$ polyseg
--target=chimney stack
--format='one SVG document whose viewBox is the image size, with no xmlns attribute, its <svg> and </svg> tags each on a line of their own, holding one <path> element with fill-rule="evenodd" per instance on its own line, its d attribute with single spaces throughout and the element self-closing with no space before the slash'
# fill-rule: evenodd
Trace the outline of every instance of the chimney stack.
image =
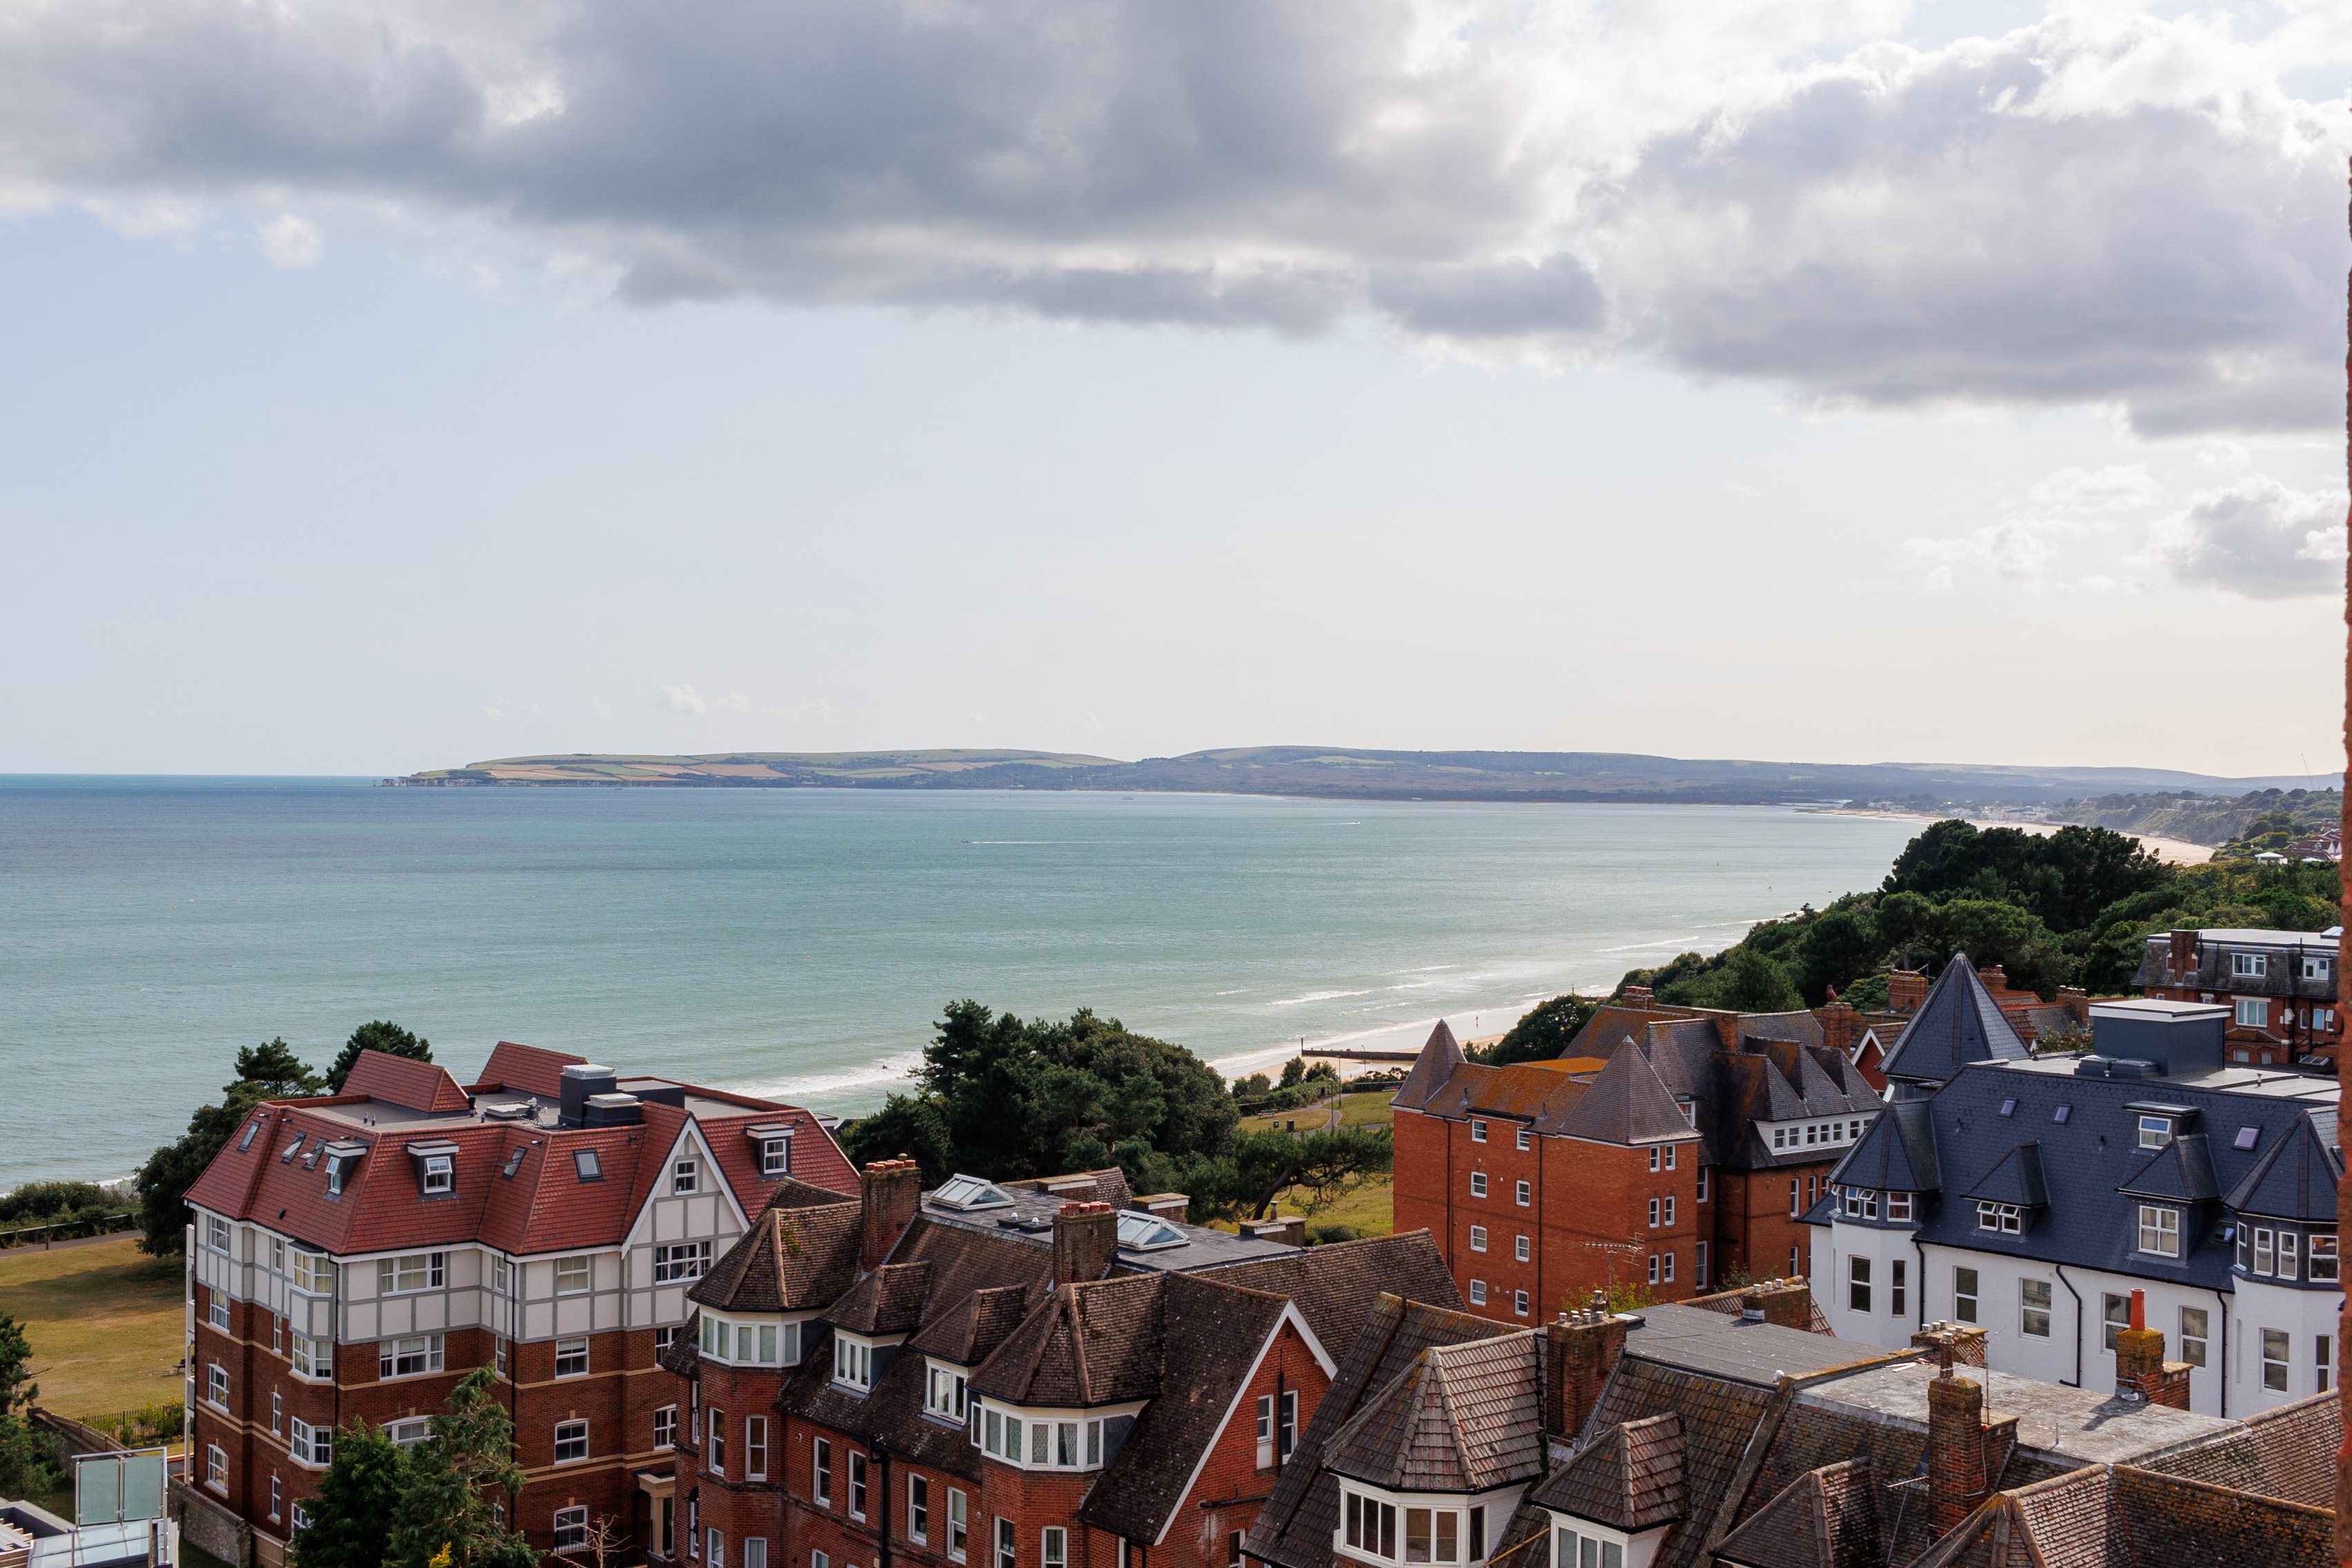
<svg viewBox="0 0 2352 1568">
<path fill-rule="evenodd" d="M 1053 1279 L 1056 1286 L 1102 1279 L 1115 1256 L 1118 1242 L 1117 1212 L 1109 1204 L 1098 1202 L 1073 1202 L 1064 1204 L 1053 1215 Z"/>
<path fill-rule="evenodd" d="M 1889 972 L 1888 1000 L 1889 1011 L 1902 1015 L 1915 1014 L 1924 1003 L 1929 986 L 1923 972 L 1897 969 Z"/>
<path fill-rule="evenodd" d="M 2198 969 L 2199 933 L 2195 929 L 2171 931 L 2168 934 L 2169 945 L 2167 977 L 2175 983 L 2182 983 Z"/>
<path fill-rule="evenodd" d="M 1801 1279 L 1772 1279 L 1748 1287 L 1741 1294 L 1742 1313 L 1760 1313 L 1764 1322 L 1808 1332 L 1813 1330 L 1813 1304 L 1809 1284 Z"/>
<path fill-rule="evenodd" d="M 870 1271 L 880 1265 L 915 1215 L 920 1199 L 920 1169 L 912 1159 L 874 1161 L 860 1171 L 860 1194 L 862 1208 L 861 1268 Z"/>
<path fill-rule="evenodd" d="M 1816 1010 L 1816 1016 L 1822 1029 L 1824 1044 L 1843 1056 L 1851 1057 L 1853 1044 L 1858 1035 L 1858 1014 L 1852 1005 L 1836 997 L 1833 992 L 1824 1007 Z"/>
<path fill-rule="evenodd" d="M 1654 1005 L 1654 988 L 1645 985 L 1626 985 L 1622 988 L 1619 997 L 1619 1005 L 1630 1010 L 1645 1011 L 1653 1009 Z"/>
<path fill-rule="evenodd" d="M 2008 989 L 2004 964 L 1995 963 L 1979 967 L 1979 977 L 1989 991 L 1998 994 Z"/>
<path fill-rule="evenodd" d="M 2189 1363 L 2166 1361 L 2163 1332 L 2147 1329 L 2145 1320 L 2145 1291 L 2135 1289 L 2131 1293 L 2128 1327 L 2117 1331 L 2116 1339 L 2116 1380 L 2118 1391 L 2136 1391 L 2150 1403 L 2185 1410 L 2189 1408 L 2190 1367 Z"/>
<path fill-rule="evenodd" d="M 1190 1196 L 1180 1192 L 1134 1195 L 1129 1205 L 1133 1211 L 1149 1213 L 1164 1220 L 1178 1224 L 1188 1223 Z"/>
<path fill-rule="evenodd" d="M 1603 1294 L 1596 1289 L 1588 1307 L 1577 1312 L 1564 1312 L 1545 1327 L 1544 1386 L 1544 1425 L 1549 1435 L 1562 1441 L 1574 1439 L 1590 1415 L 1622 1353 L 1631 1319 L 1609 1312 Z"/>
<path fill-rule="evenodd" d="M 1986 1499 L 1989 1489 L 1986 1477 L 1982 1384 L 1953 1373 L 1950 1344 L 1941 1345 L 1942 1371 L 1928 1385 L 1927 1459 L 1930 1531 L 1938 1538 L 1958 1526 Z"/>
</svg>

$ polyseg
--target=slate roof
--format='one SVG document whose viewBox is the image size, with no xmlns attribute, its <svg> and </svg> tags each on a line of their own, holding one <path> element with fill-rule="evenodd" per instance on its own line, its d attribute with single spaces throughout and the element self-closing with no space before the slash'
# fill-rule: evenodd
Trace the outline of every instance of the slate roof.
<svg viewBox="0 0 2352 1568">
<path fill-rule="evenodd" d="M 2300 1120 L 2284 1137 L 2275 1140 L 2231 1189 L 2226 1201 L 2231 1209 L 2273 1218 L 2334 1224 L 2337 1217 L 2337 1192 L 2344 1170 L 2340 1152 L 2325 1140 L 2315 1117 Z"/>
<path fill-rule="evenodd" d="M 2179 1135 L 2154 1154 L 2117 1189 L 2127 1195 L 2169 1200 L 2185 1204 L 2209 1202 L 2217 1196 L 2207 1136 L 2200 1132 Z"/>
<path fill-rule="evenodd" d="M 2137 1198 L 2124 1191 L 2151 1163 L 2138 1146 L 2136 1104 L 2156 1099 L 2191 1109 L 2201 1120 L 2213 1188 L 2230 1197 L 2276 1187 L 2266 1179 L 2247 1186 L 2249 1175 L 2289 1139 L 2308 1136 L 2326 1160 L 2294 1156 L 2313 1172 L 2306 1189 L 2281 1175 L 2278 1184 L 2305 1192 L 2322 1215 L 2333 1215 L 2330 1169 L 2341 1169 L 2325 1143 L 2336 1116 L 2334 1081 L 2237 1068 L 2176 1079 L 2125 1079 L 2075 1077 L 2073 1058 L 2053 1058 L 2032 1062 L 1971 1065 L 1935 1093 L 1922 1120 L 1947 1196 L 1923 1199 L 1916 1236 L 1924 1242 L 2101 1268 L 2221 1290 L 2231 1289 L 2231 1249 L 2219 1239 L 2218 1225 L 2200 1221 L 2183 1226 L 2181 1259 L 2161 1261 L 2137 1253 Z M 2018 1236 L 2000 1235 L 1977 1229 L 1973 1198 L 2021 1203 L 2038 1194 L 2046 1204 Z M 1838 1182 L 1870 1141 L 1868 1135 L 1831 1178 Z M 2022 1144 L 2038 1150 L 2031 1170 L 2015 1151 Z M 2237 1147 L 2250 1130 L 2252 1147 Z"/>
<path fill-rule="evenodd" d="M 1216 1270 L 1215 1278 L 1222 1282 L 1291 1298 L 1327 1352 L 1337 1359 L 1353 1343 L 1375 1304 L 1385 1292 L 1439 1308 L 1458 1309 L 1463 1305 L 1458 1289 L 1433 1238 L 1424 1228 L 1392 1236 L 1328 1244 Z"/>
<path fill-rule="evenodd" d="M 1487 1339 L 1425 1349 L 1329 1436 L 1320 1461 L 1337 1472 L 1392 1491 L 1476 1492 L 1542 1474 L 1544 1447 L 1541 1423 L 1541 1336 L 1534 1331 L 1516 1331 Z"/>
<path fill-rule="evenodd" d="M 1940 1183 L 1931 1121 L 1931 1101 L 1902 1100 L 1889 1103 L 1832 1173 L 1829 1184 L 1898 1192 L 1928 1193 L 1939 1190 Z"/>
<path fill-rule="evenodd" d="M 1937 1083 L 1948 1082 L 1969 1063 L 1988 1060 L 2022 1060 L 2031 1054 L 1964 954 L 1956 954 L 1947 964 L 1882 1066 L 1885 1077 Z"/>
<path fill-rule="evenodd" d="M 1637 1144 L 1686 1140 L 1696 1137 L 1696 1131 L 1644 1053 L 1620 1049 L 1580 1095 L 1538 1119 L 1537 1131 L 1615 1144 Z"/>
<path fill-rule="evenodd" d="M 1670 1411 L 1607 1427 L 1580 1450 L 1544 1489 L 1546 1506 L 1630 1533 L 1685 1519 L 1688 1504 L 1684 1471 L 1684 1445 L 1679 1414 Z"/>
<path fill-rule="evenodd" d="M 1339 1523 L 1338 1480 L 1322 1465 L 1330 1440 L 1371 1399 L 1389 1388 L 1425 1349 L 1496 1337 L 1497 1324 L 1462 1311 L 1410 1301 L 1392 1294 L 1383 1294 L 1366 1310 L 1360 1329 L 1339 1361 L 1338 1371 L 1257 1517 L 1244 1548 L 1250 1556 L 1286 1568 L 1330 1568 L 1333 1533 Z"/>
<path fill-rule="evenodd" d="M 887 1262 L 867 1273 L 830 1306 L 824 1316 L 834 1326 L 852 1334 L 884 1337 L 911 1333 L 923 1322 L 933 1279 L 933 1264 L 927 1258 L 905 1262 Z"/>
<path fill-rule="evenodd" d="M 1025 1405 L 1083 1407 L 1150 1398 L 1158 1388 L 1166 1275 L 1133 1275 L 1060 1285 L 985 1361 L 971 1381 L 973 1391 L 993 1400 Z"/>
<path fill-rule="evenodd" d="M 908 1343 L 911 1351 L 968 1367 L 976 1367 L 992 1352 L 1030 1313 L 1034 1299 L 1044 1287 L 1018 1284 L 979 1289 L 930 1321 Z"/>
<path fill-rule="evenodd" d="M 747 1230 L 687 1292 L 689 1300 L 723 1310 L 773 1313 L 820 1308 L 832 1302 L 857 1279 L 862 1208 L 858 1200 L 795 1182 L 780 1191 Z"/>
<path fill-rule="evenodd" d="M 1794 1121 L 1876 1112 L 1885 1102 L 1858 1068 L 1827 1047 L 1748 1036 L 1738 1052 L 1726 1051 L 1712 1026 L 1702 1020 L 1657 1024 L 1637 1048 L 1650 1059 L 1670 1094 L 1696 1101 L 1698 1124 L 1711 1163 L 1735 1170 L 1769 1170 L 1784 1165 L 1817 1163 L 1823 1156 L 1820 1147 L 1774 1151 L 1755 1128 L 1756 1121 Z"/>
<path fill-rule="evenodd" d="M 1885 1568 L 1887 1559 L 1882 1548 L 1876 1479 L 1871 1460 L 1861 1457 L 1806 1471 L 1724 1538 L 1716 1550 L 1717 1563 L 1738 1568 Z"/>
<path fill-rule="evenodd" d="M 1465 1065 L 1465 1058 L 1447 1023 L 1439 1020 L 1392 1100 L 1394 1109 L 1420 1110 L 1425 1107 L 1431 1095 L 1448 1081 L 1454 1069 Z"/>
</svg>

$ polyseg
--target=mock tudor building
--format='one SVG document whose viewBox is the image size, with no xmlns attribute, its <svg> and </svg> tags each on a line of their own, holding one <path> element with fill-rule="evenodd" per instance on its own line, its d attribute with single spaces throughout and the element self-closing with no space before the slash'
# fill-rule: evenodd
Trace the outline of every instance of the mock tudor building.
<svg viewBox="0 0 2352 1568">
<path fill-rule="evenodd" d="M 189 1494 L 249 1525 L 256 1559 L 275 1568 L 327 1463 L 336 1429 L 362 1419 L 404 1442 L 419 1441 L 461 1374 L 494 1366 L 527 1479 L 513 1522 L 541 1550 L 580 1546 L 592 1515 L 617 1520 L 647 1540 L 655 1499 L 635 1473 L 644 1466 L 667 1471 L 665 1385 L 654 1362 L 689 1318 L 687 1290 L 782 1190 L 856 1190 L 856 1174 L 816 1117 L 801 1108 L 610 1070 L 560 1053 L 501 1042 L 470 1089 L 437 1065 L 364 1052 L 338 1095 L 262 1104 L 186 1194 L 194 1217 L 187 1249 Z"/>
<path fill-rule="evenodd" d="M 1801 1275 L 1811 1253 L 1802 1215 L 1818 1200 L 1835 1161 L 1860 1139 L 1883 1102 L 1853 1055 L 1855 1040 L 1826 1038 L 1814 1016 L 1655 1010 L 1604 1007 L 1560 1058 L 1495 1068 L 1466 1062 L 1449 1028 L 1440 1023 L 1393 1099 L 1396 1224 L 1427 1228 L 1437 1238 L 1470 1311 L 1507 1322 L 1535 1322 L 1610 1284 L 1635 1284 L 1661 1301 L 1702 1294 L 1728 1271 L 1772 1277 Z"/>
<path fill-rule="evenodd" d="M 867 1165 L 856 1200 L 789 1182 L 691 1293 L 698 1310 L 692 1334 L 668 1352 L 677 1465 L 667 1561 L 719 1568 L 1228 1568 L 1348 1346 L 1386 1288 L 1454 1305 L 1454 1289 L 1432 1239 L 1419 1232 L 1307 1248 L 1189 1225 L 1162 1199 L 1158 1211 L 1112 1206 L 1126 1188 L 1115 1171 L 1026 1184 L 958 1176 L 925 1194 L 911 1162 Z"/>
<path fill-rule="evenodd" d="M 2229 1061 L 2229 1007 L 2147 998 L 2092 1005 L 2093 1052 L 2031 1058 L 1958 958 L 1937 982 L 1964 1028 L 1906 1036 L 1888 1062 L 1894 1101 L 1832 1175 L 1832 1192 L 1813 1211 L 1813 1275 L 1828 1321 L 1843 1338 L 1898 1346 L 1931 1319 L 1983 1327 L 1993 1370 L 2099 1392 L 2117 1387 L 2117 1337 L 2129 1328 L 2135 1292 L 2179 1359 L 2195 1411 L 2249 1415 L 2333 1387 L 2343 1294 L 2336 1190 L 2344 1174 L 2334 1079 Z"/>
<path fill-rule="evenodd" d="M 2317 933 L 2234 928 L 2181 930 L 2148 936 L 2145 956 L 2131 983 L 2150 998 L 2221 1005 L 2229 1008 L 2228 1060 L 2242 1066 L 2299 1065 L 2333 1072 L 2342 1031 L 2337 1007 L 2337 953 L 2341 927 Z"/>
</svg>

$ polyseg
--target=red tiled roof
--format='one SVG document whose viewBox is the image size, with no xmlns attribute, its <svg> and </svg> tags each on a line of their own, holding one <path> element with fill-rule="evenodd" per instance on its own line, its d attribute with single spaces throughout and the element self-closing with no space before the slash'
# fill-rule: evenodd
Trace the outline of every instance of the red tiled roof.
<svg viewBox="0 0 2352 1568">
<path fill-rule="evenodd" d="M 464 1112 L 471 1104 L 465 1091 L 445 1068 L 428 1062 L 370 1049 L 362 1051 L 342 1088 L 343 1096 L 358 1096 L 423 1112 Z"/>
<path fill-rule="evenodd" d="M 475 1086 L 475 1090 L 499 1087 L 551 1099 L 560 1095 L 562 1068 L 584 1063 L 585 1058 L 501 1040 L 496 1045 Z"/>
</svg>

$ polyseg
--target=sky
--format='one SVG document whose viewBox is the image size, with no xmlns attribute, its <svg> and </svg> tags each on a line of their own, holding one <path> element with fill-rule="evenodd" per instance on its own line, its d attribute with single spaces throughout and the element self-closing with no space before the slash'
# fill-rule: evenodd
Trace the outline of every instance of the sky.
<svg viewBox="0 0 2352 1568">
<path fill-rule="evenodd" d="M 2350 7 L 2340 5 L 1486 4 L 1475 0 L 681 0 L 655 8 L 563 0 L 23 0 L 0 19 L 0 772 L 390 773 L 531 752 L 1021 746 L 1128 758 L 1244 744 L 1628 751 L 1777 760 L 2137 764 L 2250 776 L 2341 767 Z"/>
</svg>

